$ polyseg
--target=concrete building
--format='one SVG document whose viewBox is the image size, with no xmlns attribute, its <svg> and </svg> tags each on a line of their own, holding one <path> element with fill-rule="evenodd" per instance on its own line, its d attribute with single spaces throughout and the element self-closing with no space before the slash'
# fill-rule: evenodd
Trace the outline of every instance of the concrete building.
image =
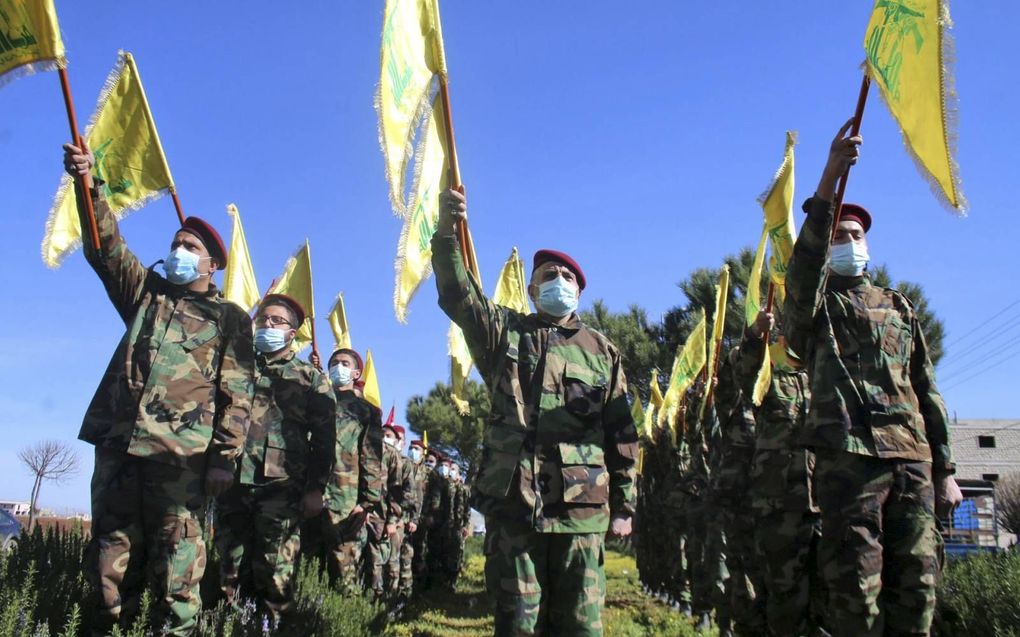
<svg viewBox="0 0 1020 637">
<path fill-rule="evenodd" d="M 957 479 L 995 481 L 1011 473 L 1020 472 L 1020 420 L 994 419 L 978 419 L 958 420 L 954 419 L 950 428 L 950 438 Z"/>
<path fill-rule="evenodd" d="M 28 501 L 0 501 L 0 509 L 4 510 L 15 516 L 26 516 L 29 514 L 30 506 Z"/>
</svg>

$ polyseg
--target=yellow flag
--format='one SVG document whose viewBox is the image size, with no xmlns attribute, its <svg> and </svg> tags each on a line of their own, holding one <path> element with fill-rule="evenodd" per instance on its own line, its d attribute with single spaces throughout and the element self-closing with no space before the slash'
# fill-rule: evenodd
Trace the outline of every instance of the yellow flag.
<svg viewBox="0 0 1020 637">
<path fill-rule="evenodd" d="M 313 291 L 310 248 L 307 238 L 304 245 L 296 251 L 286 264 L 282 274 L 274 281 L 269 293 L 285 294 L 295 299 L 304 308 L 306 315 L 305 322 L 299 327 L 292 346 L 299 351 L 310 345 L 312 341 L 312 323 L 314 319 L 314 295 Z"/>
<path fill-rule="evenodd" d="M 375 106 L 379 121 L 379 137 L 384 157 L 390 198 L 395 214 L 405 218 L 415 201 L 405 202 L 405 192 L 416 193 L 418 181 L 425 176 L 419 165 L 410 184 L 407 183 L 407 168 L 411 158 L 422 159 L 422 140 L 415 144 L 415 137 L 424 122 L 431 118 L 436 76 L 446 74 L 441 28 L 436 0 L 387 0 L 385 5 L 380 57 L 380 76 L 375 99 Z"/>
<path fill-rule="evenodd" d="M 328 320 L 335 339 L 335 349 L 353 349 L 346 317 L 343 295 L 339 292 L 335 303 L 329 314 Z"/>
<path fill-rule="evenodd" d="M 718 366 L 716 356 L 724 334 L 728 295 L 729 273 L 729 266 L 724 264 L 721 270 L 719 281 L 716 288 L 716 301 L 712 335 L 708 350 L 708 358 L 706 379 L 710 382 L 714 379 Z M 707 407 L 710 392 L 706 391 L 699 410 L 699 419 L 703 418 Z"/>
<path fill-rule="evenodd" d="M 425 137 L 415 170 L 420 170 L 420 177 L 413 192 L 407 214 L 404 218 L 395 265 L 396 281 L 394 296 L 394 308 L 398 321 L 406 323 L 408 304 L 420 284 L 431 272 L 431 240 L 438 222 L 438 194 L 448 186 L 448 167 L 445 136 L 441 117 L 431 117 L 426 124 Z"/>
<path fill-rule="evenodd" d="M 53 70 L 66 67 L 67 63 L 54 5 L 52 0 L 4 0 L 0 5 L 0 86 L 18 77 L 30 75 L 36 72 Z"/>
<path fill-rule="evenodd" d="M 745 299 L 745 320 L 748 327 L 756 321 L 758 313 L 762 310 L 761 297 L 761 286 L 768 230 L 767 225 L 763 230 L 755 255 L 748 281 L 747 292 Z M 763 400 L 771 375 L 771 367 L 769 359 L 768 348 L 766 348 L 763 364 L 757 375 L 752 397 L 752 401 L 755 406 L 759 406 Z"/>
<path fill-rule="evenodd" d="M 785 296 L 785 276 L 796 238 L 796 230 L 793 213 L 794 191 L 794 147 L 797 141 L 796 131 L 787 131 L 783 159 L 769 186 L 758 198 L 758 203 L 762 206 L 771 248 L 769 263 L 771 280 L 780 299 Z"/>
<path fill-rule="evenodd" d="M 643 446 L 640 446 L 638 452 L 637 466 L 636 470 L 638 475 L 643 475 L 643 469 L 645 453 L 645 450 Z"/>
<path fill-rule="evenodd" d="M 864 39 L 868 75 L 878 85 L 883 99 L 900 128 L 909 154 L 941 203 L 958 213 L 964 213 L 967 204 L 962 193 L 958 166 L 955 160 L 957 103 L 951 64 L 953 47 L 952 39 L 948 31 L 951 26 L 948 0 L 876 0 Z"/>
<path fill-rule="evenodd" d="M 256 279 L 239 212 L 235 204 L 228 204 L 226 213 L 233 218 L 233 223 L 230 247 L 224 273 L 222 293 L 226 299 L 231 301 L 238 305 L 247 312 L 251 311 L 259 301 L 260 297 Z"/>
<path fill-rule="evenodd" d="M 503 306 L 522 314 L 530 314 L 530 309 L 524 265 L 516 247 L 514 247 L 511 254 L 502 267 L 492 299 L 493 303 Z"/>
<path fill-rule="evenodd" d="M 640 397 L 640 395 L 636 387 L 631 387 L 632 398 L 631 415 L 636 427 L 640 423 L 644 423 L 644 411 Z"/>
<path fill-rule="evenodd" d="M 656 422 L 654 417 L 655 411 L 661 409 L 664 400 L 658 382 L 658 376 L 659 370 L 653 369 L 651 373 L 650 386 L 650 398 L 644 414 L 644 427 L 646 436 L 651 439 L 653 438 L 653 426 Z"/>
<path fill-rule="evenodd" d="M 425 449 L 427 450 L 429 446 L 428 443 L 428 435 L 427 430 L 423 430 L 422 435 L 422 443 Z"/>
<path fill-rule="evenodd" d="M 162 195 L 164 190 L 173 189 L 174 185 L 134 61 L 130 53 L 120 52 L 116 66 L 109 76 L 100 94 L 96 110 L 86 128 L 85 139 L 95 158 L 94 175 L 103 181 L 102 191 L 111 209 L 120 218 Z M 42 257 L 48 267 L 57 268 L 64 257 L 81 245 L 81 232 L 75 199 L 72 179 L 64 173 L 50 212 L 42 245 Z"/>
<path fill-rule="evenodd" d="M 364 369 L 362 379 L 364 384 L 362 389 L 364 399 L 376 407 L 381 409 L 381 397 L 377 375 L 371 350 L 366 350 Z"/>
<path fill-rule="evenodd" d="M 662 427 L 665 422 L 675 429 L 676 421 L 676 411 L 685 393 L 694 382 L 697 376 L 705 366 L 706 360 L 707 334 L 706 319 L 703 312 L 694 329 L 684 345 L 678 352 L 673 363 L 670 379 L 658 416 L 658 426 Z"/>
<path fill-rule="evenodd" d="M 654 437 L 655 415 L 656 406 L 651 400 L 645 408 L 643 415 L 643 432 L 646 438 L 654 444 Z"/>
</svg>

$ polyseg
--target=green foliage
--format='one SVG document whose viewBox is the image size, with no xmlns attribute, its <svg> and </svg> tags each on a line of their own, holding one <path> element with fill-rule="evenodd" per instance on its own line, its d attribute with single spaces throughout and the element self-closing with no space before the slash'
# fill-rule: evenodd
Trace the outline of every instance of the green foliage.
<svg viewBox="0 0 1020 637">
<path fill-rule="evenodd" d="M 935 626 L 938 635 L 982 635 L 1004 637 L 1020 637 L 1020 551 L 1011 550 L 993 554 L 980 554 L 965 558 L 951 561 L 946 569 L 938 590 Z"/>
<path fill-rule="evenodd" d="M 438 382 L 426 396 L 414 395 L 408 403 L 406 413 L 409 428 L 420 435 L 424 431 L 428 432 L 430 446 L 435 446 L 445 453 L 452 453 L 471 471 L 477 464 L 481 456 L 482 433 L 485 421 L 490 409 L 489 393 L 485 385 L 468 379 L 465 383 L 465 391 L 470 407 L 470 414 L 461 417 L 452 401 L 450 385 Z"/>
<path fill-rule="evenodd" d="M 660 331 L 657 326 L 649 322 L 646 311 L 636 305 L 632 305 L 626 313 L 611 313 L 602 300 L 596 300 L 591 309 L 580 313 L 583 322 L 606 336 L 620 349 L 625 373 L 629 386 L 634 386 L 638 388 L 643 400 L 647 400 L 651 370 L 664 367 L 668 373 L 671 362 L 664 354 L 664 349 L 660 339 Z"/>
</svg>

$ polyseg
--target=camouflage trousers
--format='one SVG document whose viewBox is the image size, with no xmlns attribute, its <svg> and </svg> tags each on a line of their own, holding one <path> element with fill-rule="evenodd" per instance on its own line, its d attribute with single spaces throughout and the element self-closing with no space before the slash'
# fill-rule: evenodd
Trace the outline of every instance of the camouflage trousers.
<svg viewBox="0 0 1020 637">
<path fill-rule="evenodd" d="M 939 540 L 935 524 L 931 463 L 877 458 L 840 451 L 818 450 L 815 481 L 822 518 L 822 535 L 819 550 L 819 560 L 829 596 L 828 623 L 835 636 L 928 635 L 933 617 Z"/>
<path fill-rule="evenodd" d="M 538 635 L 553 637 L 578 637 L 601 636 L 603 632 L 601 613 L 605 598 L 604 533 L 570 534 L 536 533 L 527 521 L 486 516 L 485 575 L 488 592 L 495 603 L 494 618 L 496 637 L 516 637 Z"/>
<path fill-rule="evenodd" d="M 767 631 L 766 608 L 766 592 L 762 562 L 754 540 L 755 528 L 755 518 L 749 502 L 743 502 L 734 506 L 721 506 L 716 509 L 722 522 L 726 540 L 726 553 L 725 562 L 729 577 L 728 588 L 729 616 L 737 633 L 743 636 L 764 635 Z"/>
<path fill-rule="evenodd" d="M 756 505 L 755 540 L 764 569 L 764 579 L 767 592 L 766 616 L 772 634 L 796 636 L 811 634 L 823 625 L 826 605 L 825 588 L 820 576 L 817 554 L 821 533 L 820 515 L 808 511 L 786 510 L 780 506 Z"/>
<path fill-rule="evenodd" d="M 410 598 L 414 591 L 414 583 L 415 577 L 413 569 L 413 565 L 415 560 L 415 542 L 418 532 L 412 533 L 405 528 L 403 540 L 400 545 L 399 558 L 399 578 L 398 593 L 408 598 Z"/>
<path fill-rule="evenodd" d="M 444 580 L 450 587 L 455 587 L 463 564 L 465 541 L 463 530 L 458 528 L 447 531 L 444 543 Z"/>
<path fill-rule="evenodd" d="M 346 591 L 361 590 L 362 568 L 362 557 L 367 541 L 368 535 L 363 516 L 348 515 L 342 516 L 331 510 L 325 510 L 323 518 L 327 569 L 334 584 Z"/>
<path fill-rule="evenodd" d="M 693 499 L 688 507 L 687 526 L 688 531 L 685 546 L 691 590 L 692 611 L 697 614 L 710 612 L 714 608 L 718 609 L 721 615 L 728 617 L 727 581 L 729 577 L 725 562 L 725 539 L 721 523 L 716 519 L 714 511 L 710 512 L 708 505 L 701 499 Z M 708 523 L 711 514 L 712 523 Z"/>
<path fill-rule="evenodd" d="M 366 584 L 366 589 L 370 589 L 377 599 L 382 598 L 386 593 L 384 573 L 391 554 L 391 544 L 390 539 L 385 533 L 385 524 L 383 519 L 375 516 L 370 516 L 367 526 L 367 542 L 365 546 L 365 557 L 368 574 L 368 580 Z"/>
<path fill-rule="evenodd" d="M 204 517 L 206 499 L 201 473 L 132 456 L 122 452 L 97 446 L 91 486 L 92 516 L 92 535 L 86 552 L 84 569 L 94 591 L 96 611 L 93 635 L 109 635 L 117 624 L 126 629 L 138 611 L 143 590 L 147 587 L 153 596 L 152 626 L 167 635 L 188 635 L 195 629 L 201 606 L 199 583 L 206 568 L 206 555 L 200 522 Z"/>
<path fill-rule="evenodd" d="M 262 485 L 253 486 L 236 484 L 217 500 L 217 521 L 215 543 L 221 560 L 220 567 L 221 588 L 228 602 L 233 605 L 239 602 L 239 591 L 254 596 L 274 619 L 290 610 L 293 603 L 293 579 L 296 560 L 300 547 L 301 500 L 303 496 L 303 487 L 290 479 Z"/>
<path fill-rule="evenodd" d="M 666 505 L 659 518 L 659 523 L 654 532 L 653 544 L 655 553 L 652 557 L 653 561 L 662 564 L 665 582 L 665 591 L 679 602 L 690 604 L 692 600 L 691 585 L 686 554 L 687 530 L 687 521 L 685 513 L 686 495 L 679 491 L 666 496 Z"/>
<path fill-rule="evenodd" d="M 410 544 L 410 537 L 405 533 L 406 527 L 404 522 L 400 522 L 397 526 L 397 530 L 395 534 L 389 538 L 390 548 L 389 558 L 386 565 L 386 591 L 391 595 L 395 595 L 400 592 L 402 552 L 405 544 Z"/>
</svg>

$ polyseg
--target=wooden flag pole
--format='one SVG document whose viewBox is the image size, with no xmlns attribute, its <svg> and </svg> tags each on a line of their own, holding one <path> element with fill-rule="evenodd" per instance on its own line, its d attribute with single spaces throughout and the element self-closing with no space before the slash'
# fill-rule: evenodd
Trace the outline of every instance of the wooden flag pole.
<svg viewBox="0 0 1020 637">
<path fill-rule="evenodd" d="M 448 152 L 450 188 L 454 189 L 463 194 L 464 190 L 459 170 L 459 165 L 456 148 L 448 82 L 448 77 L 442 73 L 439 78 L 439 89 L 443 111 L 445 134 Z M 466 269 L 470 272 L 478 272 L 477 261 L 468 234 L 466 219 L 458 223 L 457 233 Z"/>
<path fill-rule="evenodd" d="M 859 134 L 870 85 L 870 79 L 866 72 L 863 77 L 852 125 L 850 133 L 851 137 Z M 838 221 L 847 185 L 850 168 L 848 167 L 847 171 L 841 176 L 833 203 L 835 212 L 835 219 L 833 225 L 832 233 L 830 240 L 834 239 L 838 225 Z"/>
<path fill-rule="evenodd" d="M 176 211 L 179 221 L 183 227 L 185 220 L 182 208 L 176 189 L 172 187 L 169 189 Z"/>
<path fill-rule="evenodd" d="M 66 68 L 59 68 L 58 72 L 66 110 L 73 140 L 75 145 L 84 152 L 85 148 L 79 131 L 71 92 L 68 74 Z M 87 179 L 86 176 L 79 176 L 78 181 L 83 194 L 89 225 L 89 229 L 94 247 L 98 252 L 101 247 L 98 229 L 91 194 L 91 179 Z"/>
<path fill-rule="evenodd" d="M 767 295 L 767 299 L 765 311 L 768 313 L 772 313 L 773 309 L 775 293 L 775 283 L 771 281 L 770 282 Z"/>
</svg>

